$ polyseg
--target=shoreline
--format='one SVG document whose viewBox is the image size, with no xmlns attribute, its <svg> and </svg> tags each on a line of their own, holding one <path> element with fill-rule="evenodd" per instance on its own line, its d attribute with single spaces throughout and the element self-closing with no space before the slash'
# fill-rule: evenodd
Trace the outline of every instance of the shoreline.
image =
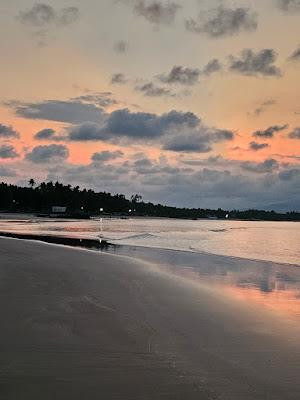
<svg viewBox="0 0 300 400">
<path fill-rule="evenodd" d="M 136 249 L 140 249 L 142 252 L 153 251 L 181 253 L 185 254 L 188 256 L 192 254 L 195 255 L 219 258 L 225 260 L 229 259 L 233 261 L 242 262 L 249 262 L 265 264 L 272 266 L 277 265 L 296 268 L 300 268 L 300 264 L 251 258 L 220 254 L 201 251 L 172 248 L 159 247 L 131 244 L 119 244 L 111 243 L 106 239 L 81 238 L 77 237 L 50 234 L 46 235 L 9 232 L 0 231 L 0 238 L 13 238 L 23 240 L 30 240 L 66 246 L 83 248 L 93 250 L 107 251 L 108 253 L 113 254 L 112 250 L 113 248 L 116 252 L 121 249 L 128 249 L 124 252 L 127 254 Z M 121 254 L 125 253 L 121 250 Z M 130 256 L 135 258 L 135 255 Z"/>
<path fill-rule="evenodd" d="M 299 223 L 300 221 L 299 219 L 282 219 L 284 220 L 276 219 L 249 219 L 229 218 L 231 219 L 223 218 L 216 218 L 218 219 L 210 218 L 188 218 L 170 217 L 142 215 L 137 215 L 127 214 L 125 219 L 149 219 L 162 220 L 197 221 L 228 221 L 251 222 L 286 222 Z M 39 216 L 37 212 L 14 212 L 16 213 L 10 212 L 0 211 L 0 220 L 2 215 L 6 217 L 7 215 L 14 216 L 31 216 L 35 218 L 58 219 L 64 219 L 62 216 L 48 217 Z M 96 218 L 111 219 L 124 219 L 120 216 L 116 215 L 102 215 L 98 214 L 89 218 L 83 218 L 83 220 L 92 220 Z M 65 219 L 70 221 L 79 219 L 78 218 L 66 217 Z"/>
<path fill-rule="evenodd" d="M 109 254 L 38 242 L 0 238 L 0 287 L 1 291 L 0 316 L 3 325 L 1 346 L 0 397 L 6 399 L 44 399 L 93 399 L 99 395 L 106 399 L 167 399 L 208 400 L 213 398 L 259 400 L 270 398 L 277 400 L 297 400 L 300 395 L 298 380 L 300 371 L 299 330 L 288 324 L 278 326 L 278 321 L 255 305 L 236 302 L 217 288 L 181 277 L 150 264 L 123 256 L 113 257 Z"/>
</svg>

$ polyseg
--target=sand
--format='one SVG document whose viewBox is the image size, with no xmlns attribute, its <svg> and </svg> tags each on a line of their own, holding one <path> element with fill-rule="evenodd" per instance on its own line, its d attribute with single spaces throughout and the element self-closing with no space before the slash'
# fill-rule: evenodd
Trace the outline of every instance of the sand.
<svg viewBox="0 0 300 400">
<path fill-rule="evenodd" d="M 292 326 L 284 326 L 277 320 L 254 307 L 238 304 L 212 289 L 160 271 L 154 266 L 124 257 L 21 240 L 0 238 L 0 317 L 1 325 L 0 358 L 0 399 L 73 399 L 131 399 L 225 399 L 268 399 L 300 399 L 300 331 Z"/>
</svg>

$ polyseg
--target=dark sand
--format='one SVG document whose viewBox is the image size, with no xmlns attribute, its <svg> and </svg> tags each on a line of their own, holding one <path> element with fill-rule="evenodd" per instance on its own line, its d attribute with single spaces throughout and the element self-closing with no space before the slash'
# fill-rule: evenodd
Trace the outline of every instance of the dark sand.
<svg viewBox="0 0 300 400">
<path fill-rule="evenodd" d="M 160 271 L 150 265 L 127 258 L 38 243 L 0 238 L 0 312 L 1 330 L 0 353 L 0 399 L 40 400 L 57 399 L 104 399 L 184 399 L 216 399 L 235 400 L 266 399 L 271 400 L 300 399 L 300 337 L 298 327 L 276 318 L 252 307 L 237 303 L 213 289 Z"/>
</svg>

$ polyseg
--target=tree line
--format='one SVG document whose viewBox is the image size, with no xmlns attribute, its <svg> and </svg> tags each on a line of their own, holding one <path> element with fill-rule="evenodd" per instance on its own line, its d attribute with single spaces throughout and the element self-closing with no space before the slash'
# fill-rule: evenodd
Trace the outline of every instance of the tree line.
<svg viewBox="0 0 300 400">
<path fill-rule="evenodd" d="M 105 192 L 96 192 L 90 189 L 82 189 L 78 186 L 65 185 L 58 182 L 42 182 L 38 186 L 32 178 L 28 183 L 28 187 L 23 187 L 2 182 L 0 185 L 0 211 L 9 212 L 50 213 L 53 206 L 67 207 L 67 213 L 85 216 L 97 215 L 101 213 L 106 214 L 150 216 L 155 217 L 183 218 L 190 219 L 206 218 L 256 220 L 271 220 L 300 221 L 300 213 L 294 212 L 290 212 L 285 214 L 272 211 L 256 210 L 249 210 L 245 211 L 233 210 L 232 211 L 220 209 L 215 210 L 199 208 L 177 208 L 149 202 L 144 202 L 141 195 L 137 194 L 133 194 L 131 198 L 127 198 L 122 194 L 113 194 Z"/>
</svg>

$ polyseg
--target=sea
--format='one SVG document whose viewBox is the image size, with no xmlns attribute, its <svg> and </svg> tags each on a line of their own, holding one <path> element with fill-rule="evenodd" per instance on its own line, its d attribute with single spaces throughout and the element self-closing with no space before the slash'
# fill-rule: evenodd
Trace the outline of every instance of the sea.
<svg viewBox="0 0 300 400">
<path fill-rule="evenodd" d="M 84 238 L 99 238 L 119 245 L 140 246 L 150 248 L 177 250 L 188 252 L 213 254 L 250 259 L 300 265 L 300 222 L 237 221 L 232 220 L 189 220 L 158 218 L 130 218 L 126 219 L 114 218 L 98 218 L 87 220 L 81 220 L 38 218 L 31 216 L 1 215 L 0 220 L 0 231 L 23 233 L 46 234 L 58 236 L 68 236 Z"/>
<path fill-rule="evenodd" d="M 0 232 L 26 233 L 105 240 L 113 245 L 104 250 L 117 255 L 139 259 L 179 277 L 216 288 L 237 301 L 251 303 L 280 316 L 281 320 L 292 321 L 300 328 L 300 222 L 237 221 L 233 220 L 186 220 L 159 218 L 98 218 L 87 220 L 40 218 L 29 215 L 13 215 L 1 214 L 0 219 Z"/>
</svg>

